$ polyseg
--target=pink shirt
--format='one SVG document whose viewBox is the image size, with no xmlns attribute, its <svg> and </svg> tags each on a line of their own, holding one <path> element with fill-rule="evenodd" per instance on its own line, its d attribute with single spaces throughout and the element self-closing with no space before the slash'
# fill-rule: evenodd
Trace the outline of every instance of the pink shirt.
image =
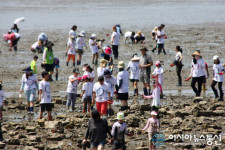
<svg viewBox="0 0 225 150">
<path fill-rule="evenodd" d="M 148 133 L 149 132 L 152 133 L 157 131 L 157 129 L 159 126 L 159 119 L 155 118 L 156 119 L 152 118 L 149 118 L 146 125 L 143 130 L 145 131 L 146 129 Z M 156 125 L 158 126 L 155 126 Z"/>
</svg>

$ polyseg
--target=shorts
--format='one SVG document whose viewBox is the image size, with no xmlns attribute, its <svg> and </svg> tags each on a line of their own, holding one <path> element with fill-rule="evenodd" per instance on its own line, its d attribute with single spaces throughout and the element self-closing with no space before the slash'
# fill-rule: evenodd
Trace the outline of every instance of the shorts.
<svg viewBox="0 0 225 150">
<path fill-rule="evenodd" d="M 82 55 L 83 53 L 83 49 L 78 49 L 78 54 Z"/>
<path fill-rule="evenodd" d="M 164 48 L 164 44 L 157 44 L 157 48 L 162 49 Z"/>
<path fill-rule="evenodd" d="M 82 98 L 83 103 L 84 102 L 91 103 L 92 99 L 92 97 L 90 96 L 86 96 L 88 97 Z"/>
<path fill-rule="evenodd" d="M 35 89 L 27 90 L 25 92 L 27 98 L 27 102 L 34 102 L 35 101 L 36 89 L 37 88 L 33 88 Z"/>
<path fill-rule="evenodd" d="M 206 83 L 206 78 L 205 75 L 202 83 Z"/>
<path fill-rule="evenodd" d="M 41 112 L 48 111 L 52 111 L 52 103 L 44 103 L 40 104 L 41 108 L 40 107 L 41 111 Z"/>
<path fill-rule="evenodd" d="M 130 82 L 139 82 L 139 80 L 137 79 L 130 79 Z"/>
<path fill-rule="evenodd" d="M 68 54 L 67 62 L 71 61 L 69 60 L 72 59 L 73 63 L 75 62 L 75 58 L 76 54 Z"/>
<path fill-rule="evenodd" d="M 97 47 L 96 49 L 91 49 L 93 55 L 96 54 L 98 54 L 99 51 Z"/>
<path fill-rule="evenodd" d="M 113 149 L 124 149 L 122 150 L 126 149 L 125 143 L 123 142 L 119 142 L 115 141 L 113 144 Z"/>
<path fill-rule="evenodd" d="M 99 111 L 99 113 L 103 114 L 107 114 L 107 101 L 105 102 L 96 102 L 96 106 L 98 111 Z"/>
<path fill-rule="evenodd" d="M 101 145 L 104 147 L 105 145 L 105 141 L 100 141 L 102 142 L 91 142 L 91 146 L 92 148 L 96 148 Z"/>
<path fill-rule="evenodd" d="M 126 93 L 118 93 L 118 99 L 121 100 L 128 100 L 128 96 L 129 98 L 128 92 Z"/>
<path fill-rule="evenodd" d="M 16 46 L 18 42 L 20 39 L 20 37 L 12 41 L 12 45 L 15 46 Z"/>
<path fill-rule="evenodd" d="M 46 64 L 44 65 L 45 71 L 49 72 L 54 70 L 54 64 Z"/>
<path fill-rule="evenodd" d="M 146 74 L 140 74 L 140 82 L 146 83 L 150 84 L 150 75 Z"/>
</svg>

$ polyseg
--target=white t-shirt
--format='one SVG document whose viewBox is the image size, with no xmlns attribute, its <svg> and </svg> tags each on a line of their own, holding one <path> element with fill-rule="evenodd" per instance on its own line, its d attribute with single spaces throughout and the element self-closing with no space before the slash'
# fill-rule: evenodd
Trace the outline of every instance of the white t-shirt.
<svg viewBox="0 0 225 150">
<path fill-rule="evenodd" d="M 39 89 L 42 90 L 41 100 L 41 104 L 44 103 L 51 103 L 51 96 L 50 87 L 50 83 L 43 80 L 39 83 Z"/>
<path fill-rule="evenodd" d="M 193 63 L 193 59 L 192 62 L 192 64 L 191 64 L 193 68 L 192 77 L 200 77 L 205 75 L 204 69 L 205 67 L 205 63 L 203 59 L 198 59 L 196 64 Z"/>
<path fill-rule="evenodd" d="M 163 36 L 160 35 L 164 35 L 165 34 L 163 30 L 159 31 L 159 29 L 157 32 L 157 36 L 162 36 L 160 38 L 157 37 L 157 43 L 160 44 L 164 44 L 164 36 Z"/>
<path fill-rule="evenodd" d="M 77 49 L 81 49 L 82 51 L 83 47 L 84 45 L 85 47 L 85 41 L 83 37 L 78 37 L 76 41 L 77 47 Z"/>
<path fill-rule="evenodd" d="M 98 77 L 103 76 L 104 76 L 104 72 L 107 68 L 102 67 L 98 67 L 97 69 L 97 73 Z"/>
<path fill-rule="evenodd" d="M 114 94 L 114 88 L 117 83 L 117 81 L 115 77 L 113 76 L 110 77 L 112 78 L 106 78 L 105 76 L 105 82 L 109 85 L 111 96 L 112 98 Z"/>
<path fill-rule="evenodd" d="M 121 87 L 118 92 L 119 93 L 127 93 L 129 88 L 129 75 L 128 71 L 122 70 L 124 71 L 120 71 L 117 76 L 117 84 L 119 87 L 119 82 L 122 78 L 123 82 L 123 83 Z"/>
<path fill-rule="evenodd" d="M 76 42 L 74 41 L 68 41 L 67 46 L 69 47 L 68 54 L 75 55 L 76 55 L 76 49 L 75 51 Z"/>
<path fill-rule="evenodd" d="M 160 104 L 160 95 L 161 91 L 160 93 L 160 88 L 158 85 L 158 87 L 153 89 L 152 96 L 153 97 L 152 106 L 159 106 Z"/>
<path fill-rule="evenodd" d="M 119 33 L 115 32 L 113 32 L 111 36 L 111 42 L 114 36 L 114 39 L 112 43 L 112 45 L 119 45 L 120 35 Z"/>
<path fill-rule="evenodd" d="M 92 54 L 94 54 L 98 53 L 98 49 L 97 44 L 92 45 L 95 41 L 96 40 L 89 39 L 89 46 L 92 52 Z"/>
<path fill-rule="evenodd" d="M 67 92 L 70 93 L 77 94 L 77 87 L 79 83 L 79 81 L 77 80 L 73 82 L 70 82 L 70 79 L 76 79 L 79 77 L 74 77 L 74 75 L 70 75 L 72 76 L 69 76 L 69 79 L 67 88 Z"/>
<path fill-rule="evenodd" d="M 92 85 L 92 82 L 85 82 L 82 87 L 82 90 L 85 91 L 83 95 L 82 100 L 83 102 L 84 98 L 86 98 L 87 96 L 91 96 L 92 98 L 92 87 L 91 89 Z"/>
<path fill-rule="evenodd" d="M 39 48 L 39 46 L 38 42 L 35 42 L 31 47 L 31 48 L 36 49 L 38 46 Z"/>
<path fill-rule="evenodd" d="M 146 36 L 142 33 L 141 32 L 141 37 L 145 37 Z M 135 34 L 134 38 L 138 37 L 138 34 Z"/>
<path fill-rule="evenodd" d="M 224 69 L 222 64 L 214 64 L 213 66 L 214 76 L 213 80 L 217 81 L 218 82 L 223 82 L 224 78 L 223 80 L 223 75 L 219 75 L 219 73 L 222 73 Z"/>
<path fill-rule="evenodd" d="M 69 37 L 74 36 L 76 42 L 76 32 L 71 29 L 69 32 Z M 70 37 L 69 40 L 70 42 Z"/>
<path fill-rule="evenodd" d="M 93 70 L 91 73 L 86 71 L 85 71 L 83 75 L 83 76 L 86 75 L 87 75 L 91 78 L 95 78 L 95 74 Z M 93 82 L 94 84 L 94 79 Z"/>
<path fill-rule="evenodd" d="M 37 79 L 36 74 L 32 74 L 34 75 L 28 77 L 28 79 L 26 79 L 26 74 L 23 74 L 22 79 L 22 83 L 25 82 L 24 90 L 26 91 L 29 90 L 37 88 L 36 87 L 35 81 L 36 83 L 37 81 Z"/>
<path fill-rule="evenodd" d="M 125 34 L 125 38 L 129 38 L 132 37 L 132 32 L 126 32 Z"/>
<path fill-rule="evenodd" d="M 160 68 L 156 67 L 153 72 L 152 75 L 156 75 L 159 74 L 159 75 L 158 78 L 159 76 L 158 83 L 162 85 L 163 85 L 163 69 L 161 66 Z"/>
<path fill-rule="evenodd" d="M 129 67 L 131 71 L 130 72 L 130 79 L 134 79 L 139 80 L 139 62 L 130 61 L 128 65 L 128 67 Z"/>
<path fill-rule="evenodd" d="M 126 123 L 122 123 L 122 124 L 117 121 L 117 122 L 113 124 L 112 129 L 112 133 L 111 131 L 112 136 L 114 136 L 119 133 L 125 133 L 126 135 L 127 131 L 127 127 Z M 116 127 L 117 129 L 117 133 L 115 133 L 116 131 Z"/>
<path fill-rule="evenodd" d="M 17 39 L 21 37 L 21 35 L 17 33 L 13 33 L 15 34 L 15 38 Z"/>
<path fill-rule="evenodd" d="M 175 60 L 178 61 L 180 58 L 181 54 L 180 50 L 179 52 L 177 52 L 175 56 Z"/>
<path fill-rule="evenodd" d="M 103 83 L 101 86 L 99 82 L 98 82 L 94 84 L 93 92 L 97 93 L 96 94 L 96 102 L 104 102 L 108 100 L 107 96 L 110 91 L 109 85 L 107 83 Z"/>
<path fill-rule="evenodd" d="M 0 90 L 0 108 L 3 104 L 4 99 L 5 101 L 5 97 L 4 90 Z"/>
</svg>

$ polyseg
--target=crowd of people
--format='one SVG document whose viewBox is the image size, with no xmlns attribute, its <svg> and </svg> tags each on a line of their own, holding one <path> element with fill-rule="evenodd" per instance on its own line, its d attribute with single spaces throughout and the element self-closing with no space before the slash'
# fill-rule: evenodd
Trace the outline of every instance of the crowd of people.
<svg viewBox="0 0 225 150">
<path fill-rule="evenodd" d="M 154 62 L 146 47 L 140 48 L 141 54 L 139 58 L 137 54 L 133 54 L 127 66 L 123 61 L 119 61 L 116 67 L 112 61 L 119 59 L 119 51 L 120 39 L 123 33 L 120 25 L 113 25 L 111 37 L 111 45 L 103 45 L 104 39 L 98 40 L 96 34 L 92 34 L 89 39 L 89 47 L 92 54 L 92 64 L 83 64 L 83 76 L 78 68 L 82 63 L 83 48 L 87 48 L 85 43 L 86 33 L 82 30 L 77 36 L 76 31 L 78 26 L 74 25 L 69 32 L 65 56 L 67 56 L 66 64 L 68 67 L 72 58 L 74 68 L 72 73 L 69 77 L 67 89 L 67 101 L 66 105 L 68 113 L 75 111 L 79 85 L 81 85 L 81 99 L 83 103 L 83 113 L 91 112 L 91 118 L 88 123 L 88 128 L 83 143 L 86 143 L 89 137 L 93 149 L 103 149 L 106 142 L 107 133 L 109 134 L 115 150 L 125 150 L 125 140 L 124 135 L 133 135 L 127 132 L 127 127 L 124 121 L 125 117 L 123 111 L 129 109 L 128 103 L 129 95 L 129 81 L 133 86 L 133 96 L 138 96 L 140 92 L 138 84 L 140 81 L 143 85 L 143 93 L 142 97 L 148 99 L 153 99 L 151 104 L 152 108 L 151 113 L 152 118 L 149 118 L 143 132 L 147 130 L 149 133 L 149 150 L 154 148 L 152 141 L 156 132 L 159 127 L 159 114 L 160 100 L 163 96 L 163 64 L 158 60 Z M 43 60 L 41 66 L 46 70 L 41 73 L 43 80 L 38 80 L 36 75 L 39 71 L 36 64 L 38 57 L 37 55 L 34 56 L 30 66 L 23 70 L 20 93 L 25 93 L 27 102 L 27 109 L 28 113 L 34 113 L 34 103 L 37 92 L 40 103 L 40 107 L 39 120 L 45 110 L 48 114 L 48 120 L 51 121 L 52 101 L 49 81 L 53 81 L 52 76 L 55 68 L 56 72 L 55 80 L 58 80 L 59 59 L 54 56 L 53 49 L 54 44 L 48 38 L 47 34 L 43 32 L 38 36 L 38 40 L 31 47 L 31 51 L 35 53 L 43 53 Z M 201 96 L 202 85 L 209 76 L 207 65 L 203 59 L 200 51 L 196 51 L 192 54 L 191 71 L 189 76 L 185 81 L 192 79 L 191 86 L 197 98 Z M 214 62 L 213 69 L 213 77 L 211 86 L 215 95 L 215 99 L 223 102 L 223 93 L 222 89 L 224 65 L 220 63 L 219 56 L 212 57 Z M 156 44 L 152 52 L 158 51 L 158 55 L 162 52 L 166 54 L 164 42 L 167 37 L 164 31 L 165 25 L 161 24 L 160 26 L 153 29 L 150 35 Z M 182 80 L 181 73 L 183 66 L 182 62 L 183 58 L 181 45 L 175 47 L 176 56 L 170 67 L 176 66 L 178 81 L 177 86 L 182 86 Z M 20 38 L 18 26 L 15 24 L 9 33 L 3 37 L 10 45 L 10 51 L 12 47 L 17 51 L 17 44 Z M 145 43 L 145 36 L 140 30 L 136 34 L 132 31 L 127 31 L 125 35 L 124 43 L 130 42 L 133 44 L 141 44 Z M 121 101 L 121 106 L 120 111 L 117 115 L 118 122 L 113 125 L 111 133 L 106 119 L 112 115 L 113 110 L 112 105 L 115 98 Z M 0 107 L 5 99 L 1 84 L 0 82 Z M 96 73 L 90 65 L 98 65 L 99 53 L 101 54 L 102 58 Z M 119 69 L 116 77 L 112 76 L 114 67 Z M 215 86 L 218 82 L 219 95 Z M 150 69 L 155 65 L 154 72 Z M 152 78 L 152 88 L 149 80 Z M 0 119 L 2 118 L 2 114 L 0 110 Z M 97 75 L 97 82 L 94 81 Z M 196 83 L 198 83 L 198 87 L 196 89 Z M 78 56 L 76 62 L 76 54 Z M 96 105 L 96 111 L 94 108 Z"/>
</svg>

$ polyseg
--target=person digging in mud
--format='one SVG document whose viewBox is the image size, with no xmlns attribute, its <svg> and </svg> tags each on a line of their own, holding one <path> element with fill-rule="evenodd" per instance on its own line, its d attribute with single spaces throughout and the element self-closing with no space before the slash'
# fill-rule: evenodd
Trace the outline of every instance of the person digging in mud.
<svg viewBox="0 0 225 150">
<path fill-rule="evenodd" d="M 145 39 L 145 35 L 140 31 L 138 31 L 136 35 L 135 33 L 134 40 L 135 38 L 135 43 L 138 44 L 138 43 L 143 44 L 144 44 Z"/>
<path fill-rule="evenodd" d="M 42 115 L 44 111 L 47 111 L 48 117 L 48 121 L 52 121 L 51 111 L 52 111 L 51 93 L 50 88 L 50 83 L 48 82 L 50 78 L 50 76 L 48 72 L 44 71 L 42 73 L 43 80 L 39 83 L 39 98 L 40 106 L 39 119 L 42 119 Z"/>
</svg>

